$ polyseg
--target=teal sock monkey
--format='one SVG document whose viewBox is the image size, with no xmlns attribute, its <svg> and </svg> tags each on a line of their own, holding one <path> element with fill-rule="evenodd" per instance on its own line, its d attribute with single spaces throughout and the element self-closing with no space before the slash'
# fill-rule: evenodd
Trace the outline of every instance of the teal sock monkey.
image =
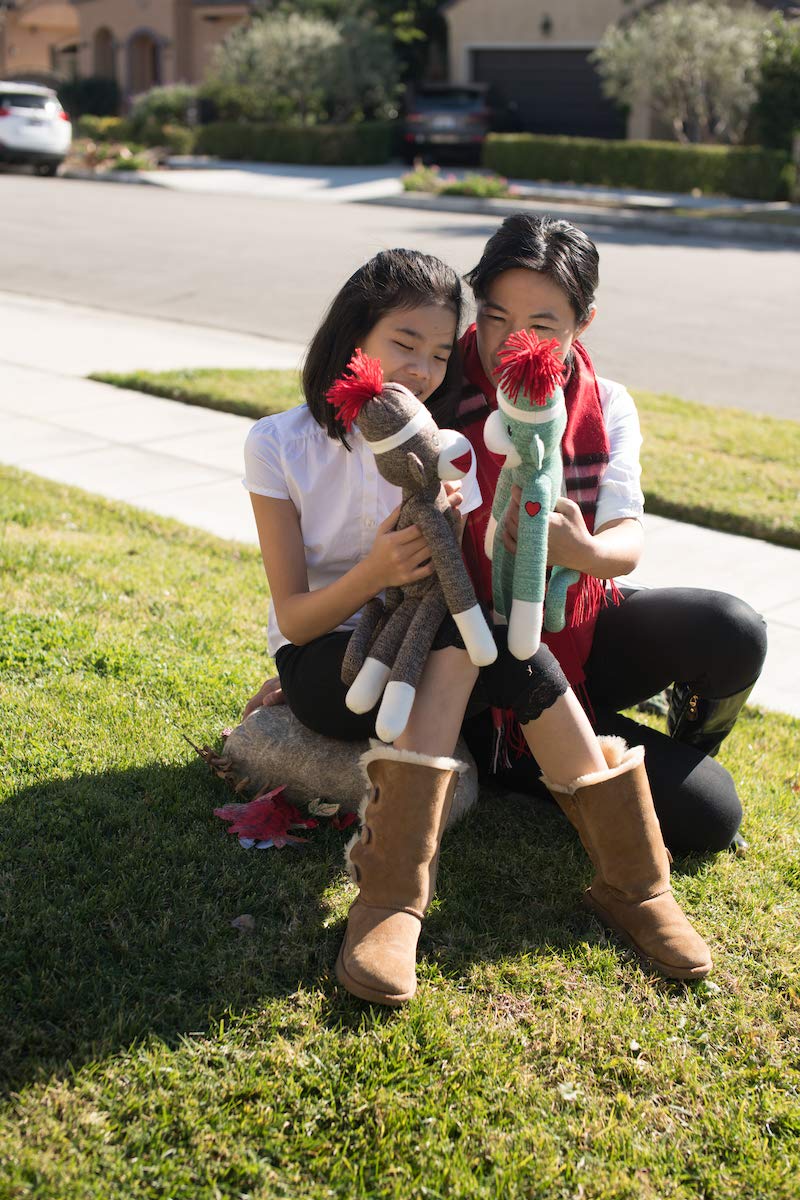
<svg viewBox="0 0 800 1200">
<path fill-rule="evenodd" d="M 508 648 L 521 661 L 533 656 L 540 646 L 542 625 L 552 633 L 564 628 L 567 588 L 581 577 L 578 571 L 554 565 L 547 583 L 547 551 L 549 516 L 561 492 L 563 474 L 561 443 L 567 419 L 563 386 L 564 367 L 554 352 L 555 340 L 540 342 L 533 333 L 523 329 L 510 335 L 500 353 L 501 366 L 498 370 L 497 407 L 485 423 L 484 436 L 488 449 L 506 458 L 498 481 L 484 548 L 492 563 L 493 603 L 497 620 L 508 624 Z M 514 484 L 522 490 L 516 555 L 505 549 L 502 526 Z"/>
</svg>

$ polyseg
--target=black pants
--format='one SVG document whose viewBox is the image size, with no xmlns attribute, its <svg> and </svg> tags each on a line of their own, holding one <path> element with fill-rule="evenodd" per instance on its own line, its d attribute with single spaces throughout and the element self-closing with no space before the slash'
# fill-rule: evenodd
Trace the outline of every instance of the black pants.
<svg viewBox="0 0 800 1200">
<path fill-rule="evenodd" d="M 716 761 L 662 733 L 620 715 L 619 710 L 641 702 L 676 681 L 688 683 L 704 698 L 723 698 L 744 690 L 759 677 L 766 653 L 766 628 L 763 619 L 747 604 L 727 594 L 701 589 L 673 588 L 629 591 L 620 605 L 605 608 L 598 618 L 592 651 L 586 665 L 586 689 L 593 709 L 597 733 L 622 735 L 630 745 L 643 744 L 649 780 L 666 844 L 674 851 L 716 851 L 727 847 L 739 826 L 743 812 L 734 782 L 728 771 Z M 529 759 L 522 757 L 500 776 L 503 783 L 514 790 L 536 795 L 544 794 Z M 469 745 L 479 762 L 486 762 L 491 731 L 482 717 L 464 727 Z"/>
<path fill-rule="evenodd" d="M 287 645 L 279 649 L 275 659 L 286 701 L 300 721 L 315 732 L 344 741 L 356 741 L 375 736 L 375 722 L 379 704 L 367 714 L 354 714 L 345 706 L 346 687 L 341 680 L 341 666 L 350 636 L 349 632 L 334 632 L 302 646 Z M 522 723 L 536 719 L 566 691 L 569 685 L 558 663 L 545 645 L 527 663 L 516 659 L 506 650 L 506 628 L 494 628 L 499 653 L 495 664 L 481 669 L 467 707 L 468 717 L 496 707 L 513 710 Z M 452 618 L 446 616 L 433 643 L 434 651 L 454 646 L 464 650 L 464 644 Z"/>
</svg>

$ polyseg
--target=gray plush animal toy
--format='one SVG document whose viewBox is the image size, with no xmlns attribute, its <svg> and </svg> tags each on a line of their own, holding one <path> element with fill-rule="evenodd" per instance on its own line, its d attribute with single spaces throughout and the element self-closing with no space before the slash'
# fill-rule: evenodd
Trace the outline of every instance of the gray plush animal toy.
<svg viewBox="0 0 800 1200">
<path fill-rule="evenodd" d="M 376 457 L 377 468 L 385 480 L 402 488 L 402 501 L 397 530 L 416 524 L 427 540 L 436 573 L 412 584 L 387 589 L 385 602 L 378 596 L 366 605 L 348 646 L 342 669 L 342 681 L 350 686 L 345 701 L 352 712 L 366 713 L 383 697 L 376 722 L 377 737 L 386 742 L 394 741 L 406 727 L 414 700 L 416 688 L 437 631 L 449 609 L 473 663 L 481 667 L 496 660 L 497 649 L 467 573 L 455 532 L 455 516 L 441 481 L 462 479 L 472 467 L 472 449 L 466 438 L 452 430 L 439 430 L 424 404 L 402 385 L 384 382 L 381 364 L 356 350 L 344 376 L 333 385 L 327 396 L 346 430 L 358 419 L 358 429 Z"/>
</svg>

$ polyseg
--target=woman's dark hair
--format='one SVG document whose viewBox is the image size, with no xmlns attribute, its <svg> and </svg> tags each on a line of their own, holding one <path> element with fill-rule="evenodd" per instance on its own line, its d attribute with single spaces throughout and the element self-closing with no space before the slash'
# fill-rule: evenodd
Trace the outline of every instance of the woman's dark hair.
<svg viewBox="0 0 800 1200">
<path fill-rule="evenodd" d="M 539 272 L 562 289 L 569 299 L 579 325 L 584 324 L 590 317 L 599 278 L 599 256 L 596 246 L 584 232 L 568 221 L 520 213 L 508 217 L 487 243 L 479 263 L 465 277 L 478 301 L 487 299 L 488 287 L 497 276 L 508 270 L 522 268 Z"/>
<path fill-rule="evenodd" d="M 331 437 L 337 437 L 347 446 L 344 430 L 326 396 L 331 386 L 344 372 L 354 351 L 382 317 L 392 310 L 435 304 L 450 307 L 456 318 L 456 337 L 461 318 L 462 288 L 457 273 L 437 258 L 412 250 L 396 249 L 381 252 L 356 271 L 337 294 L 309 346 L 302 373 L 302 386 L 310 412 Z M 438 425 L 446 425 L 451 421 L 458 389 L 461 382 L 460 360 L 455 342 L 443 382 L 426 403 Z"/>
</svg>

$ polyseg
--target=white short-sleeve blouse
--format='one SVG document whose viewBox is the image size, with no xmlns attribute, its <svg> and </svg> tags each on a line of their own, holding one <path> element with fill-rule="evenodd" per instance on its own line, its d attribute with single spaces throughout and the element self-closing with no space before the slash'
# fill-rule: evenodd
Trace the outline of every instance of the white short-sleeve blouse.
<svg viewBox="0 0 800 1200">
<path fill-rule="evenodd" d="M 305 403 L 294 409 L 256 421 L 249 433 L 244 447 L 245 471 L 243 485 L 254 494 L 292 501 L 300 519 L 310 590 L 315 591 L 336 581 L 370 553 L 377 527 L 401 501 L 401 489 L 385 481 L 378 473 L 374 455 L 355 426 L 348 435 L 349 451 L 316 422 Z M 473 474 L 463 481 L 464 500 L 459 511 L 465 515 L 481 505 L 481 494 Z M 280 630 L 271 603 L 268 624 L 268 646 L 271 656 L 289 641 Z M 337 628 L 344 630 L 356 627 L 358 612 Z"/>
</svg>

